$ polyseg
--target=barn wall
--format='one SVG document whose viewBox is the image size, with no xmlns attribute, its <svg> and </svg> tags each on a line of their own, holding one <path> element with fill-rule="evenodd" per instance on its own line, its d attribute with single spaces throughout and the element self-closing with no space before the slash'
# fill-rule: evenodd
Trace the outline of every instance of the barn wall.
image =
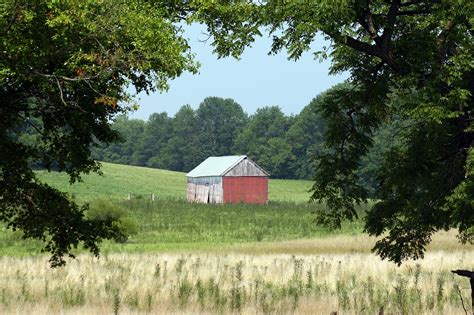
<svg viewBox="0 0 474 315">
<path fill-rule="evenodd" d="M 224 203 L 236 203 L 259 204 L 268 204 L 268 177 L 246 176 L 236 176 L 232 177 L 223 177 Z"/>
<path fill-rule="evenodd" d="M 224 175 L 225 176 L 267 176 L 264 172 L 251 161 L 246 158 L 245 158 Z"/>
<path fill-rule="evenodd" d="M 222 177 L 199 177 L 195 178 L 189 177 L 188 178 L 187 200 L 191 202 L 210 203 L 223 203 L 223 196 Z"/>
</svg>

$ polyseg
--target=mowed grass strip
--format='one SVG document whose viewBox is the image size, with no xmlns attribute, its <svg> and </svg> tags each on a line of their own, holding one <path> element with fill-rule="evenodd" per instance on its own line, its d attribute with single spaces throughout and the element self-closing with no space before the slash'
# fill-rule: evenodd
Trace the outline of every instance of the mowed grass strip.
<svg viewBox="0 0 474 315">
<path fill-rule="evenodd" d="M 39 179 L 53 186 L 62 191 L 69 193 L 74 194 L 78 201 L 89 201 L 100 198 L 108 198 L 125 199 L 129 193 L 138 194 L 150 194 L 154 193 L 158 198 L 185 198 L 187 186 L 186 177 L 185 173 L 150 168 L 107 163 L 101 163 L 102 176 L 94 173 L 82 175 L 83 181 L 72 185 L 69 184 L 69 178 L 66 173 L 50 172 L 41 170 L 36 172 Z M 272 201 L 288 201 L 306 203 L 310 197 L 309 189 L 311 188 L 312 182 L 303 180 L 284 180 L 270 179 L 269 184 L 269 199 Z"/>
</svg>

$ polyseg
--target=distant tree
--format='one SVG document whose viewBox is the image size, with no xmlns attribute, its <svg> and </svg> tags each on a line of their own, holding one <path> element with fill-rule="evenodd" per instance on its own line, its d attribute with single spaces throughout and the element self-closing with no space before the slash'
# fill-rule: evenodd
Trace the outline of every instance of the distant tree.
<svg viewBox="0 0 474 315">
<path fill-rule="evenodd" d="M 220 156 L 232 154 L 232 150 L 237 135 L 241 132 L 247 121 L 247 116 L 240 105 L 231 99 L 225 99 L 217 97 L 207 97 L 200 105 L 196 112 L 199 126 L 200 144 L 201 142 L 202 152 L 204 156 Z"/>
<path fill-rule="evenodd" d="M 123 236 L 115 227 L 112 219 L 98 220 L 85 218 L 86 205 L 81 207 L 70 200 L 67 195 L 39 181 L 32 169 L 33 162 L 38 161 L 49 170 L 53 168 L 69 173 L 71 183 L 80 180 L 80 174 L 99 170 L 99 164 L 91 158 L 91 147 L 96 142 L 111 142 L 118 139 L 118 133 L 110 127 L 110 121 L 116 115 L 127 111 L 132 104 L 126 88 L 132 86 L 139 92 L 166 88 L 168 79 L 177 77 L 184 71 L 197 72 L 186 41 L 181 35 L 182 9 L 166 3 L 137 1 L 35 1 L 2 0 L 0 8 L 0 220 L 10 228 L 22 230 L 25 238 L 36 238 L 46 241 L 46 250 L 52 253 L 51 265 L 64 265 L 63 255 L 72 255 L 71 250 L 81 243 L 95 254 L 99 253 L 98 244 L 103 238 L 119 238 Z M 22 141 L 20 135 L 26 126 L 36 130 L 35 142 Z"/>
<path fill-rule="evenodd" d="M 280 108 L 276 106 L 264 107 L 257 110 L 255 114 L 251 116 L 249 121 L 244 130 L 240 133 L 235 142 L 234 151 L 239 154 L 245 154 L 259 164 L 274 177 L 281 178 L 292 177 L 289 166 L 294 158 L 291 152 L 291 147 L 286 143 L 284 138 L 291 124 L 292 120 L 283 113 Z"/>
<path fill-rule="evenodd" d="M 119 141 L 109 144 L 105 144 L 105 143 L 93 150 L 93 156 L 101 161 L 133 165 L 143 165 L 141 150 L 145 127 L 145 121 L 138 119 L 130 119 L 125 115 L 121 115 L 115 119 L 112 125 L 112 129 L 119 133 L 120 137 Z"/>
<path fill-rule="evenodd" d="M 295 157 L 293 156 L 291 144 L 287 142 L 283 136 L 281 137 L 276 137 L 268 139 L 267 145 L 260 147 L 260 155 L 256 159 L 261 166 L 268 172 L 269 172 L 272 178 L 294 178 L 294 173 L 293 173 Z"/>
<path fill-rule="evenodd" d="M 172 135 L 163 151 L 163 164 L 166 169 L 181 171 L 189 171 L 199 164 L 202 160 L 204 155 L 200 145 L 198 132 L 199 128 L 198 121 L 196 117 L 196 112 L 188 105 L 186 105 L 181 107 L 172 120 Z"/>
<path fill-rule="evenodd" d="M 155 113 L 149 116 L 148 120 L 146 123 L 140 150 L 143 164 L 150 167 L 163 168 L 165 165 L 162 159 L 162 153 L 166 146 L 168 141 L 172 135 L 172 119 L 168 117 L 167 113 Z"/>
<path fill-rule="evenodd" d="M 313 179 L 315 173 L 315 165 L 314 160 L 320 151 L 324 140 L 324 122 L 319 112 L 320 105 L 327 93 L 323 92 L 315 98 L 296 116 L 294 121 L 287 133 L 286 139 L 291 148 L 291 152 L 295 158 L 292 166 L 295 178 Z"/>
</svg>

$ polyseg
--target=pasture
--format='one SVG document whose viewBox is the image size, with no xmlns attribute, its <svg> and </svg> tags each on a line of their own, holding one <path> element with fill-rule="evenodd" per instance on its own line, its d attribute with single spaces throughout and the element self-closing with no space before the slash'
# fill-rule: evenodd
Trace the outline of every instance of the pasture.
<svg viewBox="0 0 474 315">
<path fill-rule="evenodd" d="M 137 230 L 126 243 L 115 243 L 107 240 L 101 245 L 103 252 L 134 252 L 220 249 L 224 247 L 254 243 L 260 243 L 321 237 L 327 237 L 333 235 L 356 235 L 361 233 L 362 226 L 360 221 L 345 224 L 341 230 L 331 231 L 326 228 L 315 225 L 312 211 L 319 205 L 304 203 L 282 202 L 272 202 L 267 206 L 243 205 L 226 205 L 190 204 L 181 199 L 166 198 L 168 199 L 157 199 L 154 203 L 144 199 L 132 200 L 116 200 L 111 203 L 125 210 L 127 214 L 137 225 Z M 0 254 L 17 255 L 26 256 L 39 253 L 42 245 L 38 242 L 29 240 L 25 241 L 21 239 L 21 234 L 5 230 L 0 236 Z"/>
<path fill-rule="evenodd" d="M 47 255 L 40 252 L 43 244 L 30 240 L 23 240 L 20 233 L 3 229 L 0 234 L 0 313 L 71 314 L 215 313 L 272 314 L 329 314 L 335 310 L 340 314 L 376 314 L 383 308 L 386 314 L 461 314 L 469 304 L 469 282 L 450 274 L 451 269 L 474 268 L 474 246 L 463 246 L 458 243 L 454 231 L 436 233 L 424 260 L 407 262 L 400 267 L 380 259 L 370 252 L 376 239 L 363 234 L 362 220 L 344 224 L 341 230 L 330 230 L 314 225 L 313 209 L 324 205 L 306 203 L 311 182 L 299 181 L 270 180 L 270 202 L 268 206 L 190 204 L 184 201 L 185 177 L 183 173 L 103 163 L 103 178 L 95 174 L 84 176 L 83 182 L 69 186 L 66 175 L 38 171 L 41 179 L 71 194 L 81 203 L 102 199 L 124 209 L 129 217 L 137 224 L 137 230 L 126 243 L 103 242 L 101 259 L 97 259 L 77 248 L 77 260 L 69 260 L 65 268 L 49 269 Z M 129 192 L 158 195 L 153 203 L 146 198 L 124 200 Z M 358 212 L 364 216 L 364 206 Z"/>
<path fill-rule="evenodd" d="M 185 198 L 186 194 L 186 178 L 185 173 L 142 167 L 124 165 L 108 163 L 101 163 L 103 175 L 93 174 L 83 175 L 83 181 L 69 186 L 69 179 L 67 175 L 62 173 L 42 171 L 35 172 L 40 179 L 63 191 L 74 194 L 79 201 L 90 201 L 99 198 L 125 199 L 129 193 L 142 194 L 154 194 L 162 199 L 171 198 L 178 199 Z M 296 202 L 303 203 L 308 202 L 310 195 L 309 190 L 312 184 L 312 181 L 296 180 L 287 180 L 271 179 L 269 182 L 269 200 L 274 201 Z"/>
</svg>

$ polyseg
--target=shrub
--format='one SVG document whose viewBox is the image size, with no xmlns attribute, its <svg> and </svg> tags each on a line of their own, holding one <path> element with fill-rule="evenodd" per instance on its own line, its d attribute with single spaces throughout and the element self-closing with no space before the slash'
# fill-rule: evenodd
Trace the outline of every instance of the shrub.
<svg viewBox="0 0 474 315">
<path fill-rule="evenodd" d="M 109 221 L 109 220 L 114 222 L 114 227 L 118 228 L 122 235 L 115 241 L 122 243 L 127 241 L 129 236 L 133 235 L 138 233 L 138 225 L 136 221 L 132 218 L 127 216 L 127 211 L 122 207 L 107 200 L 96 200 L 89 205 L 88 216 L 90 219 L 104 221 Z"/>
</svg>

